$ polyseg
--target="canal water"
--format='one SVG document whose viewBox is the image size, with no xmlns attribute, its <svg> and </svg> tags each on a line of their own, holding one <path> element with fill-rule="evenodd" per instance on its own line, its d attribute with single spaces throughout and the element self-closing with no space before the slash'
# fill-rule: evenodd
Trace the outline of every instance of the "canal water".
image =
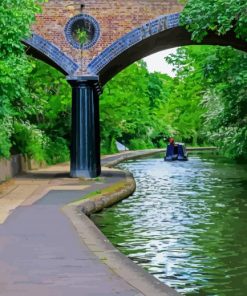
<svg viewBox="0 0 247 296">
<path fill-rule="evenodd" d="M 163 282 L 185 295 L 247 296 L 247 165 L 238 164 L 212 154 L 192 154 L 187 162 L 164 162 L 162 156 L 125 162 L 118 166 L 132 172 L 137 182 L 137 189 L 134 195 L 113 207 L 94 216 L 94 221 L 102 231 L 119 250 Z"/>
</svg>

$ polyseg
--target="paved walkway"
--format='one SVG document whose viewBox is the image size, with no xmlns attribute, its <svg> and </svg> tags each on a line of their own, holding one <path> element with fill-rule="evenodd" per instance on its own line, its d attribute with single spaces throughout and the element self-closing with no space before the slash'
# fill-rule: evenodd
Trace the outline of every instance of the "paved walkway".
<svg viewBox="0 0 247 296">
<path fill-rule="evenodd" d="M 125 281 L 100 260 L 90 251 L 76 231 L 69 218 L 65 216 L 61 209 L 63 205 L 79 199 L 88 192 L 101 189 L 123 179 L 124 174 L 113 169 L 104 169 L 101 178 L 97 181 L 82 180 L 68 178 L 68 165 L 58 165 L 22 175 L 12 180 L 9 185 L 0 187 L 0 296 L 7 296 L 88 296 L 114 296 L 169 295 L 165 294 L 144 294 Z"/>
</svg>

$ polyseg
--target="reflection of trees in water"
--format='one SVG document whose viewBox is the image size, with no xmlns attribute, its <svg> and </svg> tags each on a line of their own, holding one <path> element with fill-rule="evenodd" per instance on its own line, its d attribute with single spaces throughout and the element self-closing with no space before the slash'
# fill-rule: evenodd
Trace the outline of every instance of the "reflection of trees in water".
<svg viewBox="0 0 247 296">
<path fill-rule="evenodd" d="M 201 282 L 200 286 L 202 286 L 201 290 L 207 294 L 211 292 L 213 288 L 218 287 L 218 295 L 234 295 L 244 295 L 243 286 L 247 286 L 244 282 L 247 275 L 247 260 L 243 260 L 247 257 L 247 238 L 245 233 L 247 226 L 247 217 L 246 180 L 239 181 L 238 177 L 232 178 L 234 171 L 234 165 L 221 173 L 226 179 L 226 181 L 219 180 L 212 188 L 211 197 L 205 198 L 205 216 L 199 222 L 192 226 L 192 230 L 197 234 L 199 228 L 203 230 L 197 235 L 192 238 L 194 245 L 198 246 L 198 250 L 193 249 L 191 252 L 191 260 L 198 263 L 198 270 L 200 270 L 197 281 Z M 204 275 L 208 282 L 204 285 L 204 280 L 200 275 Z M 219 177 L 221 171 L 218 167 L 216 174 Z"/>
</svg>

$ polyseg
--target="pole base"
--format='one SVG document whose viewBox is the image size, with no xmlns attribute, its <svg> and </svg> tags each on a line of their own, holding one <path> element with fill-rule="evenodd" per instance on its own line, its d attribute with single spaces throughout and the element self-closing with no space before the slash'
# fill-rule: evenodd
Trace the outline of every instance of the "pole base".
<svg viewBox="0 0 247 296">
<path fill-rule="evenodd" d="M 73 178 L 96 178 L 98 176 L 96 172 L 92 172 L 87 170 L 71 170 L 70 173 L 70 177 Z"/>
</svg>

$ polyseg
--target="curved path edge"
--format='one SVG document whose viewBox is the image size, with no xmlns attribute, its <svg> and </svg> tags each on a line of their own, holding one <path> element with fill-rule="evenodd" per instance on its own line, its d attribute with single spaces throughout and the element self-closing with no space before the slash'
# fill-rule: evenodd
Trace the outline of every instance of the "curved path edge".
<svg viewBox="0 0 247 296">
<path fill-rule="evenodd" d="M 153 296 L 177 296 L 181 294 L 164 284 L 132 261 L 115 248 L 110 242 L 90 219 L 90 218 L 81 211 L 81 207 L 73 205 L 67 205 L 62 209 L 66 216 L 70 219 L 80 238 L 89 249 L 99 260 L 105 264 L 116 274 L 134 288 L 140 292 L 140 295 Z"/>
</svg>

